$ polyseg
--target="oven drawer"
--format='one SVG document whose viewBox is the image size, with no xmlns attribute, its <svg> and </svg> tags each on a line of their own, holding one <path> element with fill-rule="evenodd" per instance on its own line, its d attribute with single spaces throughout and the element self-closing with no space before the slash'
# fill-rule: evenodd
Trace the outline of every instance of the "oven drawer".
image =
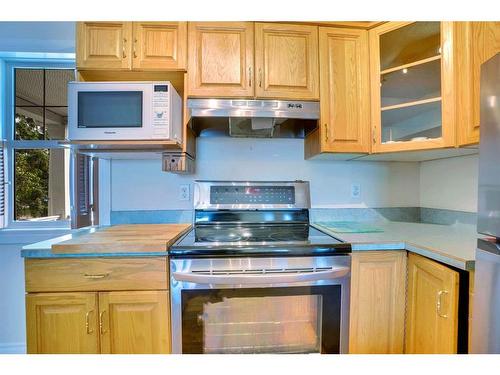
<svg viewBox="0 0 500 375">
<path fill-rule="evenodd" d="M 153 257 L 151 258 L 90 258 L 84 259 L 80 258 L 50 259 L 26 259 L 25 266 L 26 292 L 85 291 L 130 290 L 168 290 L 168 270 L 166 257 Z"/>
</svg>

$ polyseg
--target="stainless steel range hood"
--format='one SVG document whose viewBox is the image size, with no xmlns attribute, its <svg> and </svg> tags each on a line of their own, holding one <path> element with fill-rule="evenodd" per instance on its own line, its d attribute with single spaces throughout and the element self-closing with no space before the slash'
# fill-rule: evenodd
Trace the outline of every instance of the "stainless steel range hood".
<svg viewBox="0 0 500 375">
<path fill-rule="evenodd" d="M 229 99 L 188 99 L 187 106 L 190 112 L 192 128 L 198 136 L 221 136 L 271 138 L 304 138 L 306 134 L 316 128 L 320 113 L 319 102 L 315 101 L 254 100 Z"/>
</svg>

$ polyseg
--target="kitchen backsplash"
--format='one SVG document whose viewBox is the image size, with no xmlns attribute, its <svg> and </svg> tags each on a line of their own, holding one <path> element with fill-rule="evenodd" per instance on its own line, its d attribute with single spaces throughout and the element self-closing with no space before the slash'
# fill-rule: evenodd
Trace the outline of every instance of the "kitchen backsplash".
<svg viewBox="0 0 500 375">
<path fill-rule="evenodd" d="M 458 223 L 476 225 L 477 213 L 420 207 L 387 207 L 385 208 L 314 208 L 310 210 L 310 219 L 312 222 L 329 221 L 363 221 L 368 222 L 389 220 L 390 221 L 417 222 L 448 225 Z M 132 211 L 111 211 L 111 225 L 122 224 L 174 223 L 188 223 L 192 222 L 193 214 L 193 210 L 136 210 Z"/>
</svg>

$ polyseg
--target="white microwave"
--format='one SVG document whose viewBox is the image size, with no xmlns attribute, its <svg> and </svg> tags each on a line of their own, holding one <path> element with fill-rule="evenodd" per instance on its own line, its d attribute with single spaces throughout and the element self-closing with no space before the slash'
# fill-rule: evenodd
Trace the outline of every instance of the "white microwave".
<svg viewBox="0 0 500 375">
<path fill-rule="evenodd" d="M 93 140 L 171 140 L 182 142 L 182 100 L 170 82 L 69 82 L 68 87 L 68 137 L 70 141 Z"/>
</svg>

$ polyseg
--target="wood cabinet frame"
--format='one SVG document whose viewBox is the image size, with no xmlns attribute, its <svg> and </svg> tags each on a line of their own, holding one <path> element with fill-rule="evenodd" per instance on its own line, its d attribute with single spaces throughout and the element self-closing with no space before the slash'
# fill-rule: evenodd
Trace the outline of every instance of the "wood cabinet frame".
<svg viewBox="0 0 500 375">
<path fill-rule="evenodd" d="M 370 48 L 371 90 L 372 105 L 371 109 L 372 133 L 372 152 L 377 153 L 401 151 L 420 150 L 450 147 L 456 146 L 455 105 L 455 71 L 454 50 L 453 46 L 454 40 L 454 22 L 441 22 L 441 103 L 442 137 L 425 141 L 410 141 L 394 143 L 382 143 L 381 134 L 381 104 L 380 81 L 381 72 L 379 50 L 380 52 L 379 37 L 383 34 L 395 30 L 415 22 L 390 22 L 374 28 L 369 31 Z"/>
<path fill-rule="evenodd" d="M 321 148 L 322 152 L 353 152 L 368 153 L 370 149 L 370 104 L 368 54 L 368 33 L 364 30 L 320 27 L 319 33 L 320 85 L 320 106 L 321 116 L 319 124 L 319 129 Z M 349 63 L 344 64 L 344 71 L 337 72 L 333 65 L 340 56 L 334 56 L 330 53 L 328 44 L 333 41 L 347 45 L 352 44 L 355 49 L 354 56 L 350 56 Z M 345 118 L 337 118 L 334 110 L 340 106 L 345 113 Z M 355 77 L 348 82 L 344 75 L 345 70 L 350 70 Z M 347 48 L 344 48 L 343 54 L 348 54 Z M 356 133 L 356 136 L 349 136 L 348 133 Z M 358 121 L 351 121 L 350 115 Z M 352 85 L 348 91 L 348 84 Z"/>
<path fill-rule="evenodd" d="M 296 100 L 310 100 L 319 99 L 319 75 L 318 52 L 318 26 L 269 23 L 262 23 L 256 22 L 255 27 L 255 97 L 260 98 L 276 98 Z M 271 73 L 279 71 L 286 76 L 289 81 L 300 81 L 301 77 L 297 76 L 300 72 L 294 71 L 288 66 L 283 66 L 279 60 L 287 51 L 294 55 L 298 46 L 293 42 L 304 40 L 304 55 L 297 58 L 304 58 L 296 64 L 304 69 L 304 82 L 293 85 L 278 82 L 274 85 L 271 81 Z M 269 37 L 280 38 L 284 40 L 277 45 L 285 49 L 282 54 L 268 47 Z"/>
<path fill-rule="evenodd" d="M 395 251 L 361 251 L 352 253 L 350 323 L 349 353 L 360 354 L 402 354 L 404 349 L 404 329 L 406 290 L 406 270 L 407 252 L 403 250 Z"/>
<path fill-rule="evenodd" d="M 437 262 L 415 254 L 409 254 L 408 263 L 408 281 L 405 352 L 411 354 L 457 354 L 458 342 L 458 309 L 459 287 L 459 273 Z M 419 287 L 428 286 L 424 289 Z"/>
<path fill-rule="evenodd" d="M 254 22 L 189 22 L 188 29 L 188 96 L 214 97 L 254 97 Z M 216 65 L 207 66 L 203 59 L 203 52 L 209 53 L 203 50 L 203 39 L 204 33 L 207 38 L 211 35 L 215 36 L 219 39 L 224 38 L 224 36 L 237 35 L 239 46 L 233 46 L 232 52 L 239 51 L 239 57 L 233 56 L 239 60 L 238 72 L 220 72 L 214 71 L 225 65 L 224 59 L 228 56 L 211 56 L 215 59 L 221 59 Z M 204 73 L 216 75 L 227 74 L 231 76 L 236 73 L 239 77 L 238 81 L 228 82 L 203 82 L 203 70 L 208 70 Z M 213 43 L 226 42 L 223 40 L 214 40 Z"/>
<path fill-rule="evenodd" d="M 113 72 L 120 71 L 160 71 L 164 70 L 173 71 L 186 70 L 187 44 L 187 22 L 107 22 L 98 21 L 94 22 L 77 22 L 76 31 L 76 68 L 81 71 L 90 70 L 100 70 Z M 163 42 L 157 39 L 143 40 L 144 31 L 148 28 L 160 32 L 170 32 L 172 39 L 171 51 L 166 54 L 153 44 Z M 97 33 L 94 40 L 89 33 L 92 29 L 106 29 L 104 28 L 115 29 L 119 34 L 116 38 L 104 41 Z M 91 55 L 90 46 L 102 50 L 102 54 Z M 149 49 L 156 51 L 148 55 L 145 50 L 148 42 L 152 44 Z M 103 51 L 114 51 L 106 55 Z"/>
</svg>

